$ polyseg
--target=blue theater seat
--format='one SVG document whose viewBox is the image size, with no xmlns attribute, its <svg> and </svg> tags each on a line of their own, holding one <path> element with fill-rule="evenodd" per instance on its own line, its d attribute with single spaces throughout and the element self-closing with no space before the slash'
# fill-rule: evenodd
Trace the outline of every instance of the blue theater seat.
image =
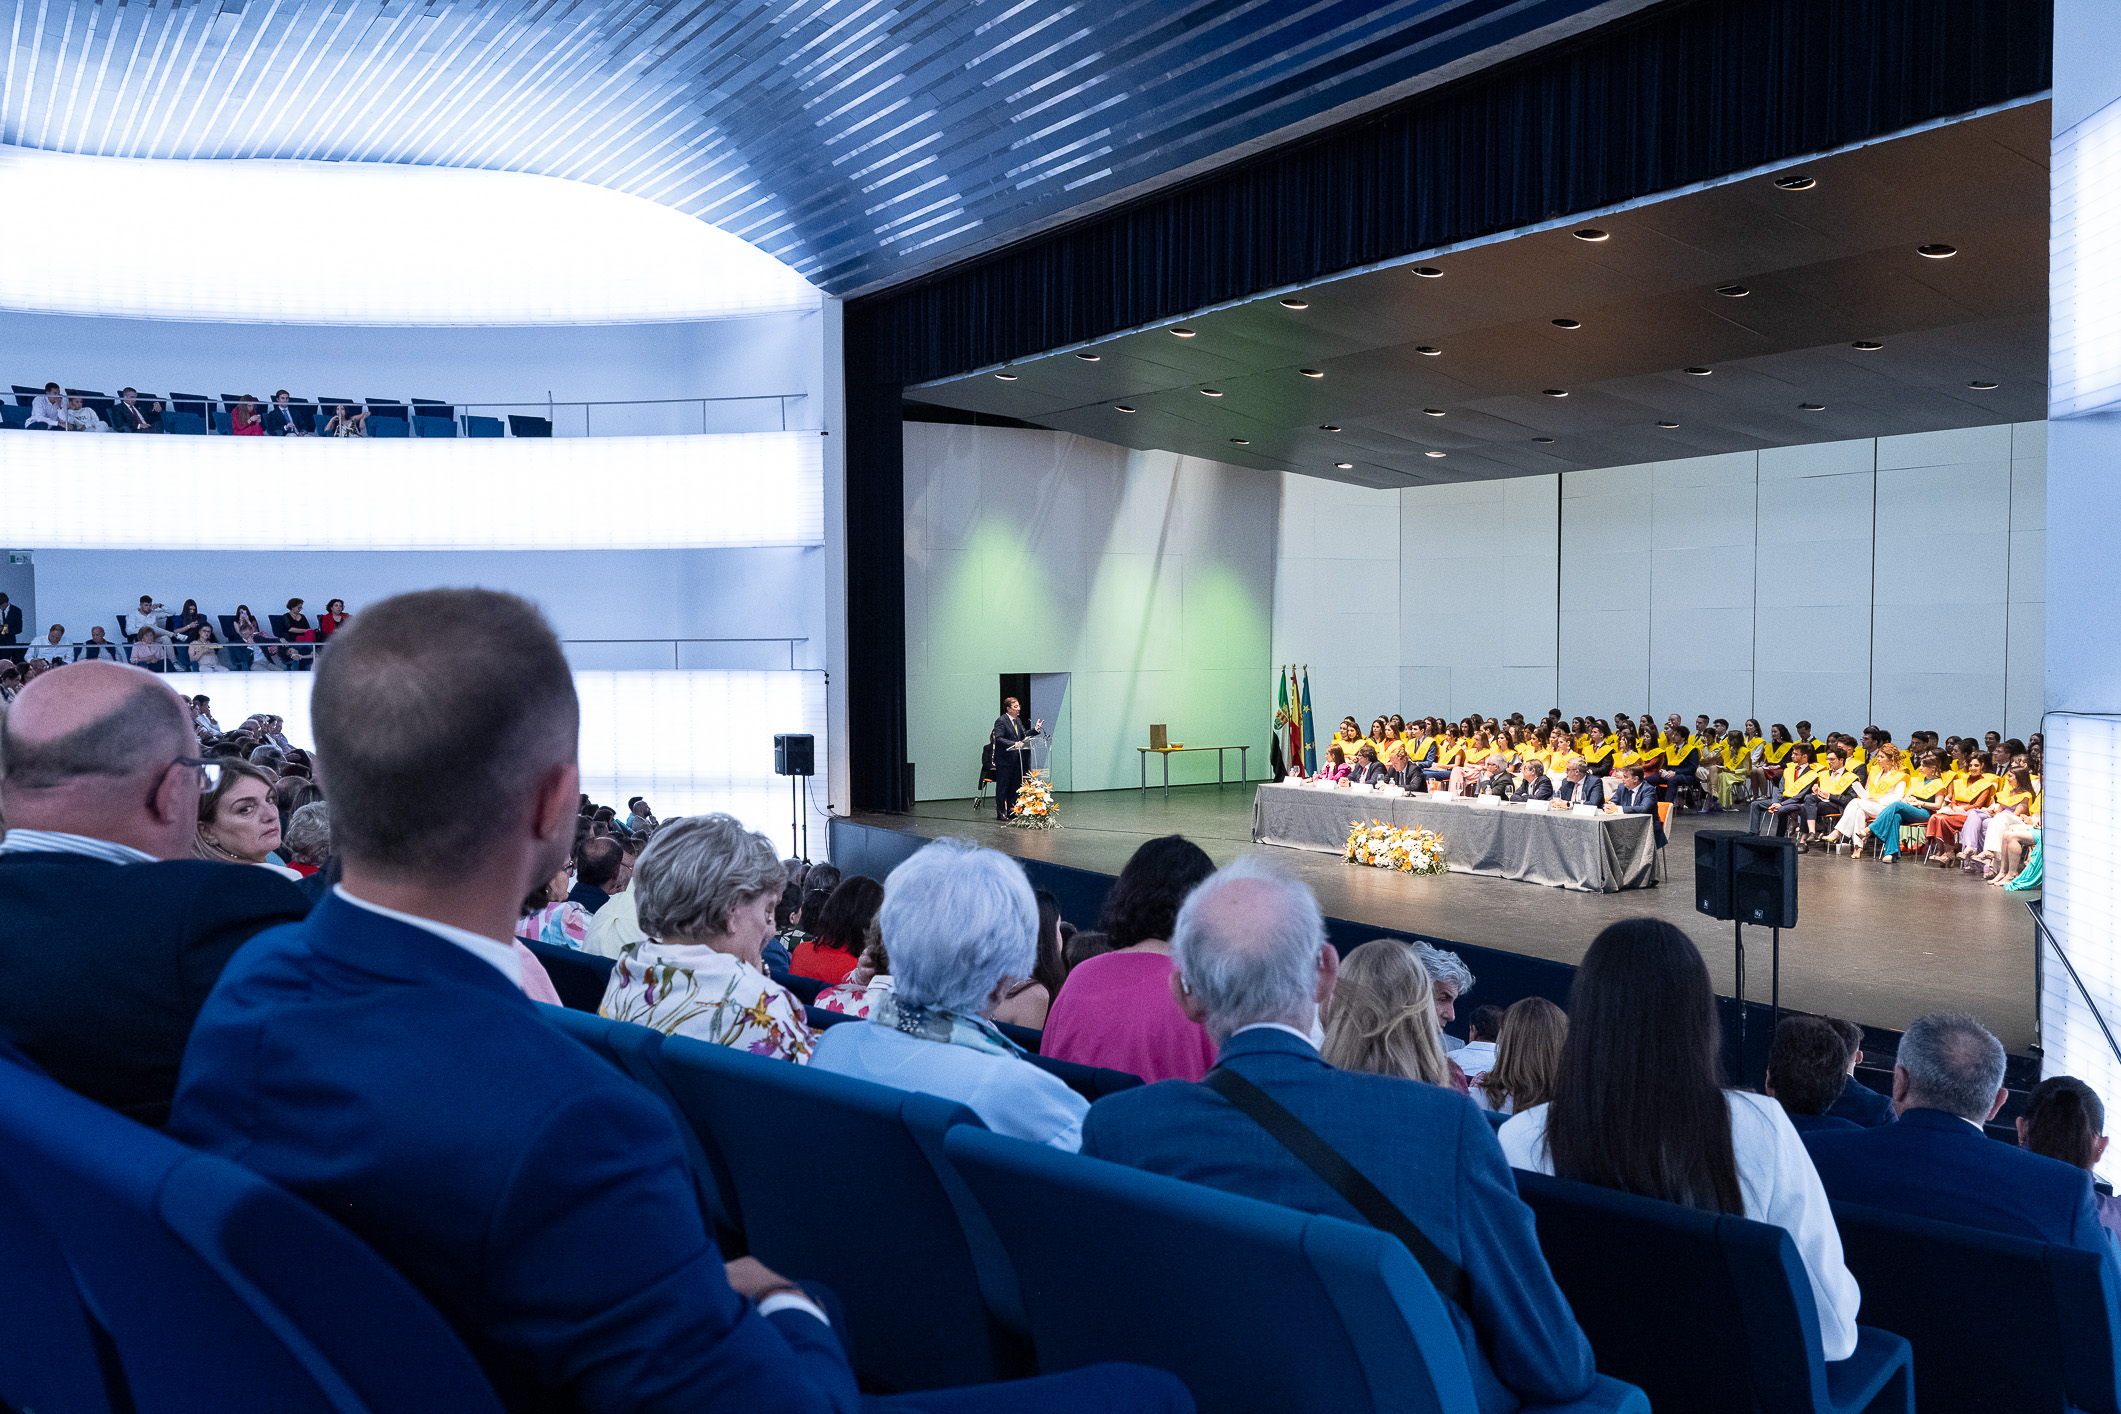
<svg viewBox="0 0 2121 1414">
<path fill-rule="evenodd" d="M 1861 1321 L 1906 1337 L 1914 1349 L 1918 1407 L 1926 1414 L 2057 1414 L 2072 1408 L 2091 1414 L 2115 1414 L 2121 1407 L 2115 1360 L 2121 1348 L 2121 1307 L 2114 1264 L 2076 1249 L 1838 1202 L 1833 1207 L 1847 1263 L 1862 1289 Z"/>
<path fill-rule="evenodd" d="M 551 419 L 522 415 L 509 415 L 507 419 L 511 435 L 518 437 L 552 437 L 552 425 Z"/>
<path fill-rule="evenodd" d="M 0 405 L 0 427 L 12 429 L 22 429 L 26 424 L 30 410 L 26 405 L 14 404 Z"/>
<path fill-rule="evenodd" d="M 16 405 L 26 409 L 31 407 L 34 399 L 42 394 L 43 390 L 41 386 L 11 385 L 16 401 Z"/>
<path fill-rule="evenodd" d="M 210 414 L 213 431 L 220 435 L 232 435 L 232 415 L 227 409 L 216 409 Z"/>
<path fill-rule="evenodd" d="M 453 418 L 422 415 L 413 418 L 413 426 L 416 435 L 423 438 L 454 438 L 457 434 L 457 426 Z"/>
<path fill-rule="evenodd" d="M 254 663 L 256 651 L 245 644 L 236 631 L 234 614 L 217 615 L 221 639 L 230 669 L 236 671 L 250 671 Z"/>
<path fill-rule="evenodd" d="M 1541 1249 L 1594 1349 L 1600 1370 L 1643 1387 L 1659 1414 L 1748 1410 L 1766 1414 L 1913 1414 L 1914 1396 L 1909 1343 L 1899 1335 L 1862 1325 L 1856 1352 L 1847 1360 L 1827 1364 L 1808 1277 L 1789 1234 L 1779 1227 L 1519 1171 L 1518 1191 L 1535 1213 Z"/>
<path fill-rule="evenodd" d="M 465 435 L 472 438 L 501 437 L 505 434 L 501 418 L 468 414 L 464 417 Z"/>
<path fill-rule="evenodd" d="M 358 1239 L 305 1203 L 226 1160 L 193 1151 L 9 1062 L 0 1061 L 0 1178 L 9 1188 L 4 1231 L 21 1234 L 26 1212 L 57 1244 L 76 1289 L 59 1290 L 49 1248 L 0 1263 L 12 1302 L 27 1282 L 44 1281 L 49 1309 L 29 1327 L 10 1325 L 0 1343 L 53 1339 L 69 1373 L 80 1355 L 69 1303 L 77 1304 L 108 1353 L 102 1372 L 123 1371 L 115 1408 L 147 1410 L 270 1410 L 278 1414 L 361 1414 L 368 1410 L 500 1414 L 501 1405 L 477 1365 L 442 1319 L 402 1277 Z M 101 1408 L 92 1398 L 32 1403 L 33 1389 L 0 1391 L 16 1407 L 51 1411 Z"/>
<path fill-rule="evenodd" d="M 93 1323 L 59 1242 L 36 1216 L 25 1198 L 4 1178 L 0 1180 L 0 1332 L 0 1404 L 15 1410 L 64 1410 L 74 1414 L 111 1414 L 133 1407 L 117 1360 L 102 1353 L 103 1333 Z"/>
<path fill-rule="evenodd" d="M 599 1010 L 614 963 L 613 959 L 563 946 L 521 939 L 544 967 L 566 1008 L 593 1013 Z"/>
<path fill-rule="evenodd" d="M 945 1136 L 946 1154 L 990 1220 L 1016 1270 L 1041 1371 L 1054 1372 L 1111 1360 L 1135 1360 L 1170 1370 L 1186 1382 L 1202 1414 L 1355 1414 L 1383 1410 L 1473 1414 L 1475 1396 L 1456 1334 L 1433 1287 L 1398 1240 L 1374 1230 L 966 1127 Z M 1565 1409 L 1648 1412 L 1642 1392 L 1602 1376 L 1591 1395 Z"/>
<path fill-rule="evenodd" d="M 161 424 L 165 435 L 205 435 L 207 429 L 204 418 L 198 414 L 171 410 L 163 415 Z"/>
<path fill-rule="evenodd" d="M 968 1108 L 933 1096 L 888 1088 L 681 1037 L 665 1039 L 656 1058 L 672 1096 L 731 1188 L 724 1197 L 751 1254 L 776 1271 L 817 1279 L 845 1301 L 855 1368 L 865 1379 L 894 1390 L 918 1390 L 1016 1377 L 1030 1372 L 1029 1351 L 1020 1334 L 1019 1300 L 999 1245 L 942 1154 L 945 1131 L 981 1123 Z"/>
<path fill-rule="evenodd" d="M 409 424 L 403 417 L 373 415 L 373 411 L 366 424 L 367 435 L 372 438 L 403 438 L 409 436 Z"/>
</svg>

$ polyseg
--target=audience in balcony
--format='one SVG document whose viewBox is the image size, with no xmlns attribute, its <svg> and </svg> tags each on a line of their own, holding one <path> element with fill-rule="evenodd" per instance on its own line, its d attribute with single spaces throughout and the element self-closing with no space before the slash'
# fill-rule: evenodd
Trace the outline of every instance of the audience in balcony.
<svg viewBox="0 0 2121 1414">
<path fill-rule="evenodd" d="M 124 387 L 110 412 L 110 431 L 135 434 L 161 432 L 162 405 L 158 402 L 142 403 L 135 388 Z"/>
<path fill-rule="evenodd" d="M 82 398 L 75 396 L 68 399 L 64 413 L 62 430 L 93 433 L 102 433 L 108 430 L 95 411 L 85 406 Z"/>
<path fill-rule="evenodd" d="M 43 430 L 67 430 L 65 415 L 65 402 L 59 383 L 47 382 L 43 393 L 34 397 L 26 423 L 27 428 Z"/>
<path fill-rule="evenodd" d="M 274 393 L 272 406 L 265 413 L 263 423 L 265 434 L 273 436 L 304 436 L 293 408 L 289 391 L 282 389 Z"/>
<path fill-rule="evenodd" d="M 245 436 L 263 436 L 265 431 L 261 409 L 254 397 L 245 394 L 230 406 L 230 423 L 232 435 Z"/>
<path fill-rule="evenodd" d="M 1170 938 L 1185 1011 L 1221 1048 L 1209 1085 L 1155 1085 L 1122 1091 L 1098 1100 L 1084 1126 L 1083 1151 L 1099 1157 L 1301 1210 L 1362 1222 L 1365 1215 L 1266 1131 L 1258 1115 L 1283 1109 L 1339 1154 L 1464 1276 L 1473 1296 L 1444 1302 L 1463 1350 L 1479 1410 L 1490 1413 L 1581 1398 L 1594 1382 L 1593 1355 L 1539 1249 L 1531 1213 L 1521 1200 L 1491 1127 L 1471 1105 L 1441 1086 L 1334 1068 L 1315 1049 L 1320 1007 L 1335 996 L 1339 963 L 1310 890 L 1252 856 L 1224 868 L 1190 892 Z"/>
<path fill-rule="evenodd" d="M 1846 1267 L 1827 1195 L 1797 1133 L 1779 1105 L 1765 1096 L 1722 1088 L 1720 1034 L 1707 969 L 1690 938 L 1668 922 L 1644 918 L 1610 924 L 1593 942 L 1574 977 L 1562 1063 L 1550 1102 L 1518 1112 L 1499 1133 L 1513 1166 L 1779 1226 L 1790 1232 L 1812 1285 L 1826 1360 L 1844 1360 L 1854 1353 L 1860 1292 Z M 1862 1135 L 1827 1135 L 1813 1140 L 1856 1139 Z"/>
<path fill-rule="evenodd" d="M 134 666 L 158 673 L 168 671 L 165 651 L 155 629 L 143 625 L 134 636 L 134 645 L 131 651 L 131 661 Z"/>
<path fill-rule="evenodd" d="M 2104 1131 L 2104 1108 L 2099 1096 L 2084 1082 L 2072 1076 L 2055 1076 L 2043 1080 L 2030 1092 L 2025 1113 L 2015 1120 L 2019 1146 L 2035 1154 L 2063 1162 L 2089 1173 L 2103 1157 L 2109 1143 Z M 2121 1240 L 2121 1197 L 2095 1190 L 2093 1197 L 2099 1219 L 2112 1239 Z"/>
<path fill-rule="evenodd" d="M 1215 1063 L 1215 1044 L 1206 1031 L 1179 1008 L 1169 938 L 1180 907 L 1194 888 L 1214 872 L 1214 864 L 1201 849 L 1180 835 L 1149 840 L 1136 850 L 1106 894 L 1100 926 L 1112 948 L 1074 968 L 1050 1008 L 1041 1053 L 1082 1064 L 1120 1069 L 1150 1081 L 1169 1079 L 1199 1080 Z"/>
<path fill-rule="evenodd" d="M 358 409 L 346 404 L 338 404 L 325 424 L 321 435 L 337 437 L 364 437 L 368 435 L 366 430 L 369 413 L 364 409 Z"/>
<path fill-rule="evenodd" d="M 347 613 L 344 599 L 334 598 L 327 602 L 325 612 L 320 616 L 318 626 L 318 641 L 323 641 L 328 639 L 349 621 L 351 616 Z"/>
<path fill-rule="evenodd" d="M 772 913 L 783 879 L 781 863 L 767 839 L 726 814 L 707 814 L 674 821 L 643 849 L 634 882 L 636 912 L 646 940 L 623 948 L 612 970 L 600 1012 L 605 1016 L 771 1058 L 808 1062 L 815 1044 L 799 1000 L 761 970 L 761 949 L 772 933 Z"/>
<path fill-rule="evenodd" d="M 1036 957 L 1037 904 L 1017 861 L 962 840 L 931 841 L 890 873 L 877 919 L 892 969 L 893 986 L 875 999 L 867 1021 L 830 1027 L 818 1041 L 811 1063 L 814 1068 L 966 1104 L 991 1130 L 1073 1151 L 1079 1147 L 1086 1102 L 1059 1078 L 1035 1065 L 985 1017 L 1009 981 L 1032 972 Z M 673 826 L 666 826 L 649 848 L 653 851 Z"/>
<path fill-rule="evenodd" d="M 82 655 L 79 648 L 64 643 L 65 626 L 54 623 L 48 630 L 45 638 L 30 648 L 27 655 L 30 661 L 49 660 L 55 662 L 76 661 Z"/>
<path fill-rule="evenodd" d="M 1512 1116 L 1551 1101 L 1568 1035 L 1568 1018 L 1561 1008 L 1543 997 L 1521 998 L 1501 1014 L 1494 1065 L 1471 1087 L 1470 1096 L 1480 1108 Z"/>
</svg>

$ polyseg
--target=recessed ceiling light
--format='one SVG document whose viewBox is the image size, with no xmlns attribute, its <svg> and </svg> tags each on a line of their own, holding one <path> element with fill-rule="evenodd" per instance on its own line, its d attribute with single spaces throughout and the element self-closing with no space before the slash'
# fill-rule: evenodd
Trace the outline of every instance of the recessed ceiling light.
<svg viewBox="0 0 2121 1414">
<path fill-rule="evenodd" d="M 1321 424 L 1318 429 L 1331 433 L 1336 433 L 1342 430 L 1340 425 L 1332 424 Z"/>
<path fill-rule="evenodd" d="M 1799 404 L 1800 410 L 1815 412 L 1825 410 L 1825 405 L 1811 402 L 1805 402 Z"/>
<path fill-rule="evenodd" d="M 1560 389 L 1550 388 L 1542 390 L 1544 395 L 1555 398 L 1564 398 L 1569 396 L 1568 391 Z"/>
<path fill-rule="evenodd" d="M 997 372 L 992 376 L 1001 381 L 1017 381 L 1018 375 L 1006 372 Z"/>
<path fill-rule="evenodd" d="M 1424 451 L 1425 456 L 1431 458 L 1441 458 L 1447 455 L 1445 452 L 1436 450 Z"/>
<path fill-rule="evenodd" d="M 1128 405 L 1115 405 L 1115 410 L 1125 413 L 1132 413 L 1138 410 L 1134 406 Z"/>
<path fill-rule="evenodd" d="M 1416 346 L 1415 353 L 1427 356 L 1435 356 L 1440 355 L 1442 351 L 1439 347 L 1426 345 Z"/>
<path fill-rule="evenodd" d="M 1322 370 L 1307 368 L 1299 369 L 1300 375 L 1312 378 L 1322 378 L 1324 375 Z"/>
<path fill-rule="evenodd" d="M 1881 341 L 1869 340 L 1861 340 L 1852 342 L 1851 347 L 1856 350 L 1869 352 L 1882 350 L 1884 346 Z"/>
<path fill-rule="evenodd" d="M 1101 355 L 1095 353 L 1085 352 L 1078 352 L 1075 356 L 1079 359 L 1088 362 L 1096 362 L 1101 360 Z"/>
<path fill-rule="evenodd" d="M 1346 470 L 1353 469 L 1353 463 L 1349 462 L 1339 462 L 1335 464 L 1337 469 Z"/>
<path fill-rule="evenodd" d="M 1663 429 L 1675 429 L 1680 425 L 1674 421 L 1658 421 L 1657 426 Z"/>
<path fill-rule="evenodd" d="M 1197 331 L 1184 327 L 1175 327 L 1170 331 L 1175 337 L 1188 338 L 1195 337 Z"/>
<path fill-rule="evenodd" d="M 1549 444 L 1553 443 L 1555 439 L 1551 437 L 1541 436 L 1532 438 L 1533 443 L 1545 444 Z"/>
<path fill-rule="evenodd" d="M 1948 258 L 1958 253 L 1956 247 L 1945 243 L 1930 243 L 1917 247 L 1917 253 L 1927 258 L 1938 259 Z"/>
<path fill-rule="evenodd" d="M 1735 298 L 1748 296 L 1750 292 L 1746 285 L 1733 283 L 1717 287 L 1715 292 L 1722 296 Z"/>
<path fill-rule="evenodd" d="M 1817 184 L 1815 178 L 1805 174 L 1796 174 L 1776 179 L 1775 186 L 1787 191 L 1801 191 L 1813 189 Z"/>
<path fill-rule="evenodd" d="M 1569 318 L 1556 318 L 1550 322 L 1557 327 L 1570 330 L 1581 328 L 1580 321 Z"/>
<path fill-rule="evenodd" d="M 1594 243 L 1605 241 L 1609 239 L 1610 233 L 1604 230 L 1596 228 L 1583 228 L 1572 232 L 1577 239 Z"/>
<path fill-rule="evenodd" d="M 1697 376 L 1709 376 L 1713 373 L 1713 369 L 1703 366 L 1689 366 L 1681 370 L 1687 374 Z"/>
<path fill-rule="evenodd" d="M 1994 390 L 1999 386 L 1997 381 L 1977 379 L 1968 382 L 1966 386 L 1971 389 L 1983 391 Z"/>
<path fill-rule="evenodd" d="M 1218 398 L 1224 394 L 1219 390 L 1208 388 L 1204 388 L 1200 390 L 1203 396 Z"/>
<path fill-rule="evenodd" d="M 1308 301 L 1296 298 L 1284 298 L 1279 301 L 1282 306 L 1294 310 L 1303 310 L 1309 307 Z"/>
<path fill-rule="evenodd" d="M 1445 272 L 1439 268 L 1432 266 L 1424 265 L 1413 268 L 1413 273 L 1424 278 L 1441 278 Z"/>
<path fill-rule="evenodd" d="M 1436 408 L 1422 408 L 1423 414 L 1435 417 L 1442 417 L 1446 415 L 1445 410 Z"/>
<path fill-rule="evenodd" d="M 1250 445 L 1249 439 L 1239 438 L 1234 437 L 1229 439 L 1231 443 L 1238 445 Z"/>
</svg>

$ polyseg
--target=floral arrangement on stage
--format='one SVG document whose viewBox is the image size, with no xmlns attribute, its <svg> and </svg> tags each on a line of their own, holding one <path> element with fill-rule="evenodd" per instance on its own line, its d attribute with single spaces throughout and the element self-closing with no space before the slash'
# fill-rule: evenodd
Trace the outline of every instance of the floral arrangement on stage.
<svg viewBox="0 0 2121 1414">
<path fill-rule="evenodd" d="M 1026 775 L 1020 784 L 1014 805 L 1014 812 L 1006 823 L 1022 828 L 1035 829 L 1057 828 L 1057 806 L 1054 800 L 1049 778 L 1044 770 L 1036 770 Z"/>
<path fill-rule="evenodd" d="M 1374 820 L 1366 824 L 1354 821 L 1344 852 L 1345 862 L 1422 875 L 1446 873 L 1445 842 L 1435 832 L 1417 827 L 1396 827 Z"/>
</svg>

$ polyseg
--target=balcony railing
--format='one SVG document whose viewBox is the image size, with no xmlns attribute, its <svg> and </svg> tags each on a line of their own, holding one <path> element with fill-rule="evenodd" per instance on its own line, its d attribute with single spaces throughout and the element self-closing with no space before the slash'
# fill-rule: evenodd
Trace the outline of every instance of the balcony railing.
<svg viewBox="0 0 2121 1414">
<path fill-rule="evenodd" d="M 806 636 L 718 637 L 561 639 L 561 645 L 572 668 L 587 671 L 799 670 Z M 215 642 L 223 669 L 240 672 L 313 671 L 319 658 L 331 651 L 330 642 L 304 643 L 262 636 L 253 642 Z M 193 662 L 186 642 L 163 642 L 154 660 L 135 659 L 135 650 L 146 645 L 128 641 L 95 644 L 70 642 L 55 647 L 42 643 L 0 650 L 0 657 L 55 656 L 69 662 L 77 650 L 97 649 L 95 656 L 109 656 L 160 672 L 215 674 Z"/>
<path fill-rule="evenodd" d="M 346 402 L 356 413 L 366 411 L 364 435 L 378 437 L 540 437 L 649 436 L 818 430 L 805 392 L 631 400 L 525 400 L 512 402 L 447 404 L 429 400 Z M 231 435 L 232 402 L 181 395 L 149 395 L 138 400 L 143 409 L 161 408 L 151 415 L 161 431 L 185 435 Z M 303 435 L 321 435 L 340 402 L 290 402 Z M 31 409 L 31 395 L 18 393 L 10 404 L 0 408 L 0 430 L 23 428 Z M 81 398 L 109 427 L 118 428 L 122 414 L 113 414 L 115 399 L 100 394 Z M 261 417 L 271 409 L 259 404 Z"/>
</svg>

